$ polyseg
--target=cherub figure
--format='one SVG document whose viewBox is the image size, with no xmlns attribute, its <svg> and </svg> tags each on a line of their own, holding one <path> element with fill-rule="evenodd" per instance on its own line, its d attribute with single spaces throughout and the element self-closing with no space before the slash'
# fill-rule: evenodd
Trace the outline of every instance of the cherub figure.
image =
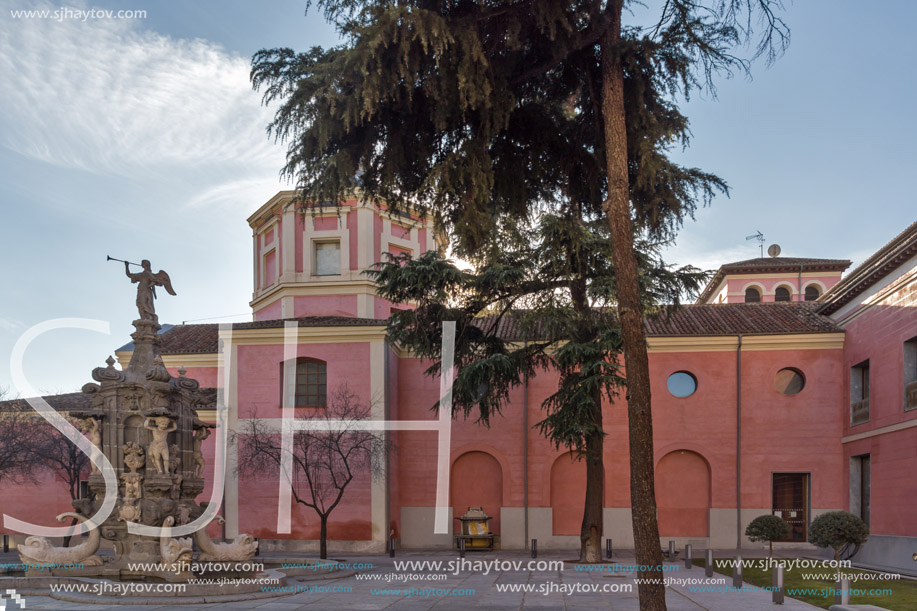
<svg viewBox="0 0 917 611">
<path fill-rule="evenodd" d="M 205 462 L 202 451 L 202 443 L 210 436 L 211 432 L 209 428 L 205 427 L 196 430 L 194 434 L 193 449 L 193 460 L 195 464 L 194 473 L 194 477 L 203 477 Z"/>
<path fill-rule="evenodd" d="M 147 418 L 144 423 L 144 428 L 152 432 L 153 440 L 148 447 L 147 454 L 157 472 L 161 474 L 169 474 L 169 449 L 167 439 L 169 433 L 177 429 L 177 425 L 171 418 L 164 416 L 154 418 Z M 155 421 L 155 425 L 150 424 Z"/>
<path fill-rule="evenodd" d="M 92 457 L 98 460 L 98 457 L 101 453 L 102 436 L 101 433 L 101 422 L 93 417 L 89 417 L 78 421 L 78 426 L 80 431 L 87 434 L 93 446 Z M 91 473 L 99 473 L 100 471 L 94 462 L 91 461 Z"/>
</svg>

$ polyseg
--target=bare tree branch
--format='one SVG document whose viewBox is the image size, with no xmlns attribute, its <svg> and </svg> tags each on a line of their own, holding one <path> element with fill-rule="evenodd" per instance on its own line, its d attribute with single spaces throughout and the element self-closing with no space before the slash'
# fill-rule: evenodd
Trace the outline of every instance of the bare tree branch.
<svg viewBox="0 0 917 611">
<path fill-rule="evenodd" d="M 327 523 L 332 512 L 339 506 L 347 489 L 360 473 L 365 473 L 375 480 L 384 475 L 385 459 L 391 449 L 384 431 L 367 430 L 361 424 L 371 417 L 371 405 L 361 403 L 356 395 L 344 383 L 330 395 L 327 408 L 316 411 L 310 419 L 322 421 L 324 430 L 295 431 L 292 447 L 293 473 L 289 474 L 293 498 L 297 503 L 310 508 L 318 515 L 321 525 L 320 548 L 322 558 L 327 558 Z M 257 418 L 246 419 L 232 439 L 239 447 L 238 469 L 240 473 L 261 475 L 266 473 L 282 475 L 280 469 L 284 457 L 281 432 L 270 428 L 265 421 Z"/>
</svg>

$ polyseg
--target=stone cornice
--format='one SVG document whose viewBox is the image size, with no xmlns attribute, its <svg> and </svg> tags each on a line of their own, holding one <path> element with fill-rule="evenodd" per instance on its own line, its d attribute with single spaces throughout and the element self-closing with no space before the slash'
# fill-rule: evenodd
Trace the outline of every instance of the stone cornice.
<svg viewBox="0 0 917 611">
<path fill-rule="evenodd" d="M 844 342 L 844 333 L 818 333 L 811 334 L 744 335 L 742 341 L 742 351 L 793 350 L 832 349 L 842 349 Z M 663 353 L 670 352 L 702 352 L 735 351 L 738 344 L 737 336 L 652 336 L 647 338 L 649 352 Z"/>
</svg>

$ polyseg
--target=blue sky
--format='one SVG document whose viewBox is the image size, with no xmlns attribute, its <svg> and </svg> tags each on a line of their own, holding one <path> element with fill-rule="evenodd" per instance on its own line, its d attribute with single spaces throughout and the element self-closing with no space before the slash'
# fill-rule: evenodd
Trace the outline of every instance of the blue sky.
<svg viewBox="0 0 917 611">
<path fill-rule="evenodd" d="M 161 296 L 156 306 L 164 323 L 236 315 L 225 320 L 246 320 L 251 292 L 251 239 L 245 218 L 284 185 L 277 178 L 284 150 L 267 139 L 264 129 L 271 115 L 248 83 L 249 57 L 261 47 L 289 46 L 298 50 L 335 43 L 336 35 L 313 8 L 307 16 L 302 0 L 169 2 L 145 0 L 58 3 L 2 0 L 0 16 L 0 271 L 0 388 L 11 386 L 9 355 L 18 337 L 31 326 L 53 318 L 76 317 L 109 321 L 111 336 L 85 331 L 59 331 L 37 338 L 26 355 L 25 372 L 33 387 L 45 392 L 76 391 L 113 350 L 130 339 L 134 292 L 118 264 L 105 262 L 106 255 L 137 261 L 143 257 L 170 273 L 178 297 Z M 850 0 L 798 0 L 784 12 L 793 36 L 789 50 L 774 66 L 754 65 L 753 81 L 740 77 L 718 83 L 718 99 L 698 95 L 682 107 L 691 121 L 694 142 L 679 160 L 719 174 L 732 186 L 732 199 L 720 198 L 685 226 L 668 259 L 710 268 L 725 262 L 757 256 L 756 244 L 744 238 L 760 230 L 788 256 L 835 257 L 860 261 L 917 218 L 908 178 L 917 155 L 917 126 L 907 116 L 917 90 L 912 71 L 917 45 L 910 28 L 917 19 L 917 4 L 903 1 L 876 3 L 874 11 Z M 72 9 L 146 10 L 144 19 L 14 19 L 11 10 Z"/>
</svg>

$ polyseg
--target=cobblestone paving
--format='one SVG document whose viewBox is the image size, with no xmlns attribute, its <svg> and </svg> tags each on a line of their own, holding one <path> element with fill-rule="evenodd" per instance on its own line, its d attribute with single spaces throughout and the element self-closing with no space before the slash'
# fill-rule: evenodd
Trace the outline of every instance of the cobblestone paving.
<svg viewBox="0 0 917 611">
<path fill-rule="evenodd" d="M 257 609 L 262 611 L 329 610 L 376 610 L 389 609 L 401 611 L 450 610 L 480 610 L 497 611 L 527 609 L 561 610 L 610 609 L 616 611 L 635 611 L 639 608 L 634 573 L 600 571 L 592 572 L 575 571 L 572 552 L 551 552 L 539 553 L 538 561 L 566 560 L 563 570 L 484 570 L 435 571 L 406 568 L 396 570 L 395 561 L 459 561 L 451 552 L 400 553 L 397 558 L 375 556 L 347 557 L 346 561 L 372 563 L 374 568 L 341 572 L 348 576 L 336 579 L 292 578 L 287 585 L 301 588 L 298 593 L 279 597 L 207 604 L 176 605 L 176 598 L 142 598 L 136 595 L 125 596 L 123 604 L 82 604 L 57 600 L 43 596 L 27 596 L 25 611 L 36 609 L 56 609 L 72 611 L 94 611 L 136 609 L 151 611 L 202 609 Z M 723 585 L 720 592 L 695 592 L 685 583 L 667 587 L 667 606 L 670 611 L 759 611 L 775 609 L 767 592 L 723 592 L 732 582 L 717 574 L 709 585 Z M 491 562 L 495 559 L 526 564 L 532 559 L 524 552 L 497 551 L 485 553 L 468 553 L 465 560 Z M 703 569 L 688 569 L 680 562 L 676 570 L 665 573 L 666 578 L 704 580 Z M 816 607 L 788 598 L 782 609 L 799 611 Z M 615 555 L 615 563 L 633 564 L 633 557 Z M 511 585 L 531 591 L 499 591 Z M 7 600 L 7 610 L 18 609 L 14 604 Z M 594 589 L 615 591 L 589 592 Z M 16 562 L 12 557 L 3 561 Z M 435 578 L 445 573 L 445 579 Z M 4 589 L 0 579 L 0 593 Z"/>
</svg>

